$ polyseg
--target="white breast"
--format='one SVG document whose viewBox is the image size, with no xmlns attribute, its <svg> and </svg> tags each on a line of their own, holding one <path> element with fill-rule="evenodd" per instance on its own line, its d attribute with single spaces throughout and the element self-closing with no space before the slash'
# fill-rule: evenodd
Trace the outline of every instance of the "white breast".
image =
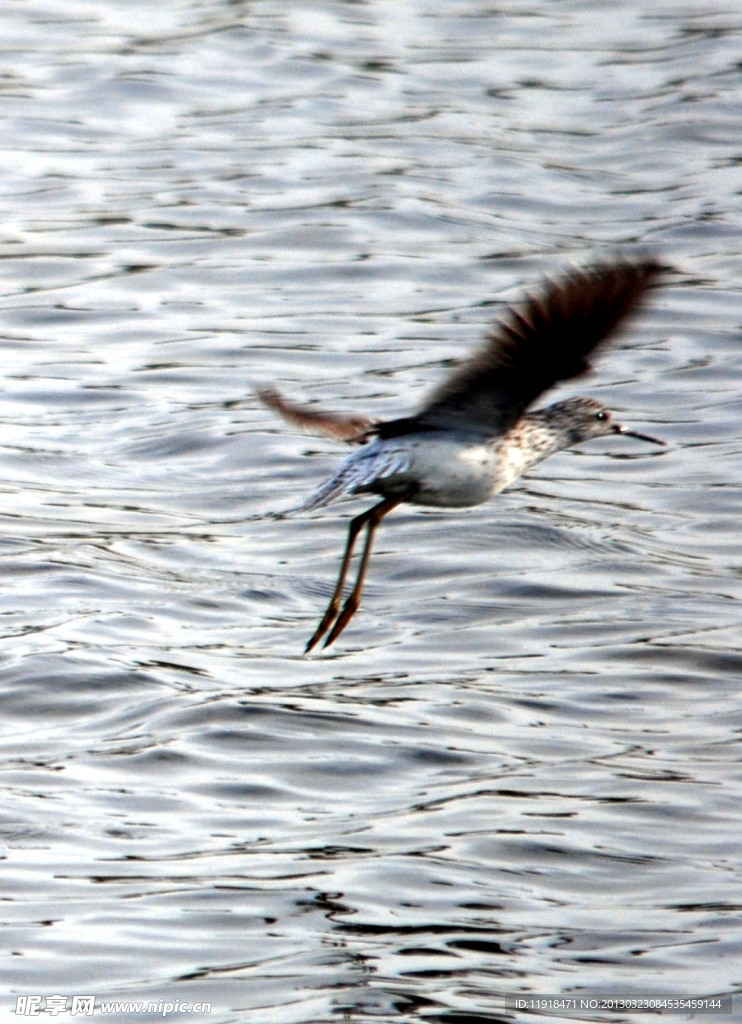
<svg viewBox="0 0 742 1024">
<path fill-rule="evenodd" d="M 492 444 L 470 435 L 427 432 L 376 442 L 389 453 L 396 451 L 404 463 L 403 468 L 378 478 L 370 489 L 385 495 L 394 495 L 414 485 L 416 492 L 408 499 L 413 503 L 433 506 L 464 507 L 478 504 L 487 500 L 499 490 L 497 449 Z"/>
</svg>

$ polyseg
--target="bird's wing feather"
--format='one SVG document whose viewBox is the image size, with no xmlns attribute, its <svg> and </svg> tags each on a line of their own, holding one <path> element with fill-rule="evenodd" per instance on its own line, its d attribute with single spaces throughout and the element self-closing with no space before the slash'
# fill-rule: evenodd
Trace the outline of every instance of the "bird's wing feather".
<svg viewBox="0 0 742 1024">
<path fill-rule="evenodd" d="M 375 423 L 372 419 L 360 416 L 345 416 L 296 403 L 287 399 L 274 388 L 265 386 L 256 389 L 256 395 L 262 403 L 280 415 L 288 422 L 306 431 L 349 443 L 356 443 L 364 441 L 374 432 Z"/>
<path fill-rule="evenodd" d="M 582 270 L 574 270 L 559 282 L 548 282 L 540 297 L 530 297 L 520 309 L 511 308 L 492 332 L 479 352 L 453 370 L 431 395 L 415 418 L 421 426 L 440 427 L 458 426 L 484 431 L 496 436 L 506 432 L 539 395 L 559 381 L 576 376 L 589 368 L 586 358 L 595 347 L 617 328 L 648 288 L 655 282 L 663 268 L 653 259 L 634 262 L 624 261 L 601 264 Z"/>
<path fill-rule="evenodd" d="M 290 516 L 310 511 L 330 503 L 344 495 L 370 489 L 376 481 L 408 471 L 410 462 L 409 453 L 373 443 L 354 452 L 345 458 L 336 471 L 301 505 L 284 513 Z"/>
</svg>

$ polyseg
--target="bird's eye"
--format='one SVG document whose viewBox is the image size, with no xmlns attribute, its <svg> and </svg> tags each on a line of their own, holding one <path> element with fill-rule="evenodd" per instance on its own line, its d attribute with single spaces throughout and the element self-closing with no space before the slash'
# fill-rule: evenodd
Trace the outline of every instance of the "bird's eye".
<svg viewBox="0 0 742 1024">
<path fill-rule="evenodd" d="M 603 422 L 608 420 L 608 415 L 605 411 L 601 410 L 596 413 L 595 416 L 596 420 Z"/>
</svg>

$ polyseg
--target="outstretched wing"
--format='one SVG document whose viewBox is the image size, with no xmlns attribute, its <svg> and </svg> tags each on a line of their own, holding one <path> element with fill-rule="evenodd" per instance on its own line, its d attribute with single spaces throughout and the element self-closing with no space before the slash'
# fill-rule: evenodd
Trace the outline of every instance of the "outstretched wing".
<svg viewBox="0 0 742 1024">
<path fill-rule="evenodd" d="M 420 426 L 459 427 L 485 431 L 496 436 L 507 431 L 538 396 L 557 382 L 576 376 L 589 368 L 586 358 L 595 347 L 614 331 L 664 269 L 658 262 L 650 259 L 636 262 L 620 261 L 595 265 L 583 270 L 574 270 L 558 282 L 548 282 L 540 296 L 528 298 L 520 309 L 511 308 L 490 335 L 482 349 L 454 370 L 432 394 L 414 419 Z"/>
<path fill-rule="evenodd" d="M 287 400 L 275 388 L 261 387 L 254 392 L 261 402 L 283 417 L 286 421 L 309 432 L 319 434 L 349 443 L 359 443 L 368 439 L 375 431 L 375 421 L 369 418 L 358 416 L 344 416 L 330 412 L 322 411 Z"/>
</svg>

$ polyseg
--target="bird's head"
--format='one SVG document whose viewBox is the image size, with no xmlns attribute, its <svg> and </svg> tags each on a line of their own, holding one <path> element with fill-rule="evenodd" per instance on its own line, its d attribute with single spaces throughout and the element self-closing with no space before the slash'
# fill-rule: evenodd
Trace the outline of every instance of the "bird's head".
<svg viewBox="0 0 742 1024">
<path fill-rule="evenodd" d="M 557 404 L 554 409 L 558 408 L 560 418 L 573 439 L 572 445 L 591 439 L 616 434 L 664 446 L 666 442 L 646 434 L 634 431 L 616 422 L 611 411 L 595 399 L 577 397 Z"/>
</svg>

